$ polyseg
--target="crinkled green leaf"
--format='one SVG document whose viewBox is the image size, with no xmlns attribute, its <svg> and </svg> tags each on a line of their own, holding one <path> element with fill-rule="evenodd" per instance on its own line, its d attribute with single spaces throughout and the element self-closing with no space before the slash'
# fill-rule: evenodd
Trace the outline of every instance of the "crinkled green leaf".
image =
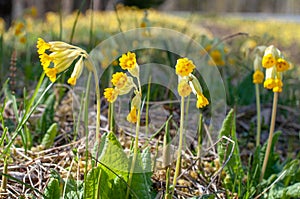
<svg viewBox="0 0 300 199">
<path fill-rule="evenodd" d="M 135 167 L 132 179 L 131 185 L 132 193 L 133 191 L 132 197 L 138 199 L 150 199 L 151 197 L 151 182 L 151 175 L 149 180 L 149 174 L 146 174 L 143 168 L 143 164 L 142 160 L 141 155 L 142 154 L 138 153 L 137 160 L 135 164 Z"/>
<path fill-rule="evenodd" d="M 114 199 L 123 198 L 126 193 L 126 184 L 128 173 L 128 159 L 121 145 L 113 133 L 109 133 L 108 135 L 103 138 L 102 143 L 100 143 L 101 148 L 100 155 L 98 161 L 100 162 L 98 167 L 92 171 L 90 171 L 87 178 L 89 183 L 85 189 L 87 198 L 92 198 L 98 195 L 103 199 Z"/>
<path fill-rule="evenodd" d="M 83 183 L 82 181 L 78 181 L 68 178 L 65 182 L 65 198 L 70 199 L 74 199 L 78 198 L 78 199 L 82 198 L 83 190 Z"/>
<path fill-rule="evenodd" d="M 287 187 L 283 187 L 279 185 L 277 185 L 273 186 L 269 192 L 268 196 L 266 197 L 269 199 L 280 199 L 287 198 L 285 199 L 294 198 L 300 198 L 300 182 L 295 184 L 294 184 Z"/>
<path fill-rule="evenodd" d="M 45 147 L 46 148 L 48 148 L 52 146 L 54 142 L 55 138 L 57 134 L 57 129 L 58 127 L 57 123 L 53 123 L 49 128 L 43 138 L 41 145 Z"/>
<path fill-rule="evenodd" d="M 109 133 L 105 139 L 105 143 L 103 149 L 99 158 L 99 162 L 100 162 L 113 171 L 117 174 L 119 175 L 123 175 L 128 172 L 128 159 L 121 145 L 114 134 L 113 133 Z"/>
<path fill-rule="evenodd" d="M 141 154 L 142 164 L 143 169 L 146 176 L 146 178 L 148 181 L 147 183 L 150 185 L 152 185 L 151 177 L 153 173 L 152 171 L 152 167 L 151 156 L 150 147 L 148 147 L 144 150 L 143 150 Z"/>
<path fill-rule="evenodd" d="M 296 183 L 300 182 L 300 161 L 299 159 L 295 159 L 289 162 L 284 166 L 283 171 L 286 171 L 285 177 L 283 179 L 285 185 L 287 186 L 287 185 Z"/>
<path fill-rule="evenodd" d="M 47 186 L 44 193 L 45 197 L 45 198 L 50 199 L 59 199 L 60 197 L 60 192 L 61 192 L 58 179 L 54 178 L 51 178 L 48 184 L 47 185 Z"/>
<path fill-rule="evenodd" d="M 101 179 L 108 179 L 108 177 L 104 171 L 103 173 L 100 167 L 95 167 L 97 168 L 93 168 L 88 172 L 87 177 L 87 178 L 85 181 L 85 189 L 84 187 L 85 195 L 85 199 L 94 199 L 99 198 L 100 188 L 101 186 L 102 190 L 102 194 L 103 198 L 108 198 L 108 197 L 110 194 L 110 190 L 108 186 L 108 183 L 103 183 L 105 184 L 100 183 Z"/>
<path fill-rule="evenodd" d="M 227 187 L 230 189 L 235 189 L 242 181 L 242 179 L 244 175 L 241 162 L 236 134 L 235 113 L 233 109 L 231 109 L 231 110 L 228 114 L 223 122 L 223 124 L 220 132 L 219 137 L 225 136 L 231 139 L 235 144 L 235 148 L 233 149 L 233 153 L 230 159 L 226 165 L 224 169 L 225 170 L 227 174 L 229 174 L 231 178 L 230 183 L 227 183 Z M 218 143 L 218 153 L 221 165 L 222 164 L 229 158 L 233 145 L 231 142 L 226 141 L 227 145 L 226 147 L 223 143 L 223 142 Z"/>
</svg>

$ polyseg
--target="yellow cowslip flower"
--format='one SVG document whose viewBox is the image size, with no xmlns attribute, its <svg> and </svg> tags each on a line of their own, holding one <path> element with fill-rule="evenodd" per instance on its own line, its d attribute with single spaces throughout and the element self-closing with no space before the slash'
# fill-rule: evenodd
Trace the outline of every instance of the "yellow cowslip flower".
<svg viewBox="0 0 300 199">
<path fill-rule="evenodd" d="M 119 60 L 119 64 L 123 70 L 128 70 L 131 75 L 135 77 L 138 77 L 139 75 L 139 67 L 136 61 L 136 57 L 135 53 L 127 52 L 127 54 L 123 54 L 121 58 Z"/>
<path fill-rule="evenodd" d="M 264 73 L 262 71 L 258 70 L 256 70 L 253 75 L 253 83 L 256 84 L 261 84 L 263 81 L 264 77 Z"/>
<path fill-rule="evenodd" d="M 124 70 L 134 69 L 136 66 L 136 57 L 135 53 L 128 52 L 127 54 L 123 54 L 121 58 L 119 60 L 121 68 Z"/>
<path fill-rule="evenodd" d="M 275 81 L 275 79 L 271 78 L 269 78 L 265 80 L 264 83 L 264 87 L 268 89 L 272 89 L 276 86 Z"/>
<path fill-rule="evenodd" d="M 123 88 L 125 85 L 128 79 L 128 77 L 125 73 L 121 72 L 116 72 L 116 73 L 112 75 L 112 79 L 111 81 L 113 85 L 119 89 Z"/>
<path fill-rule="evenodd" d="M 282 83 L 281 79 L 277 78 L 275 80 L 275 85 L 272 90 L 274 91 L 272 92 L 282 92 L 283 83 Z"/>
<path fill-rule="evenodd" d="M 182 77 L 187 76 L 196 68 L 192 61 L 187 58 L 181 58 L 177 60 L 177 63 L 175 67 L 176 69 L 176 74 L 181 76 Z"/>
<path fill-rule="evenodd" d="M 127 121 L 132 123 L 136 123 L 137 121 L 137 110 L 135 106 L 134 105 L 131 109 L 131 110 L 127 116 Z"/>
<path fill-rule="evenodd" d="M 209 103 L 209 102 L 205 96 L 203 95 L 201 86 L 198 80 L 194 75 L 190 74 L 189 79 L 190 85 L 194 94 L 197 96 L 197 100 L 196 107 L 198 108 L 202 108 L 208 105 Z"/>
<path fill-rule="evenodd" d="M 264 55 L 262 61 L 262 66 L 265 68 L 269 68 L 275 65 L 276 65 L 276 61 L 275 57 L 271 54 L 266 54 L 268 55 Z"/>
<path fill-rule="evenodd" d="M 45 51 L 49 49 L 50 49 L 51 45 L 43 40 L 42 38 L 38 38 L 37 45 L 38 50 L 38 54 L 44 54 Z"/>
<path fill-rule="evenodd" d="M 279 58 L 278 60 L 277 58 L 276 66 L 277 72 L 283 72 L 289 69 L 289 64 L 285 59 Z"/>
<path fill-rule="evenodd" d="M 115 87 L 115 89 L 117 89 L 119 93 L 119 95 L 123 95 L 129 93 L 132 88 L 136 86 L 135 85 L 133 81 L 132 77 L 126 75 L 126 74 L 122 72 L 118 72 L 114 74 L 113 74 L 111 82 Z"/>
<path fill-rule="evenodd" d="M 197 100 L 196 107 L 198 108 L 202 108 L 208 105 L 209 103 L 206 97 L 201 93 L 197 93 Z"/>
<path fill-rule="evenodd" d="M 44 69 L 48 67 L 53 60 L 53 58 L 48 55 L 49 54 L 44 53 L 39 56 L 40 60 L 41 63 Z"/>
<path fill-rule="evenodd" d="M 47 75 L 53 83 L 56 79 L 56 76 L 70 67 L 73 62 L 77 59 L 74 69 L 70 78 L 68 79 L 68 83 L 75 86 L 77 78 L 79 78 L 84 66 L 83 58 L 87 58 L 88 56 L 85 50 L 75 46 L 60 41 L 46 42 L 41 38 L 38 38 L 37 45 L 37 51 L 39 55 L 40 60 L 46 75 Z M 49 54 L 47 54 L 46 51 L 52 52 Z M 52 61 L 53 65 L 50 65 Z"/>
<path fill-rule="evenodd" d="M 67 82 L 71 85 L 75 86 L 74 85 L 76 84 L 76 80 L 78 79 L 82 72 L 84 66 L 83 57 L 82 55 L 76 63 L 70 78 L 69 78 Z"/>
<path fill-rule="evenodd" d="M 192 89 L 188 83 L 189 82 L 185 79 L 181 79 L 178 85 L 178 92 L 181 97 L 185 97 L 189 96 L 192 91 Z"/>
<path fill-rule="evenodd" d="M 104 96 L 107 100 L 108 102 L 112 103 L 117 99 L 118 95 L 117 89 L 116 91 L 114 88 L 106 88 L 104 91 Z"/>
<path fill-rule="evenodd" d="M 48 76 L 51 82 L 54 82 L 56 80 L 56 76 L 58 72 L 56 68 L 45 68 L 44 70 L 46 75 Z"/>
</svg>

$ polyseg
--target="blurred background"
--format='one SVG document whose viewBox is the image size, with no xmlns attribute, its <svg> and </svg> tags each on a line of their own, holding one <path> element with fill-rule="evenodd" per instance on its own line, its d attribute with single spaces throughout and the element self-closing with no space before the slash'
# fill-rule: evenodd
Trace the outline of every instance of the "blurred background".
<svg viewBox="0 0 300 199">
<path fill-rule="evenodd" d="M 296 15 L 300 14 L 300 1 L 296 0 L 263 0 L 265 1 L 257 0 L 253 0 L 249 1 L 245 0 L 172 0 L 149 0 L 145 1 L 135 0 L 94 0 L 94 10 L 112 10 L 115 4 L 120 3 L 130 6 L 135 6 L 139 8 L 153 8 L 164 11 L 191 11 L 215 14 L 226 13 L 263 13 L 285 15 Z M 40 18 L 45 13 L 49 11 L 61 11 L 65 14 L 68 14 L 84 5 L 82 9 L 83 11 L 88 8 L 90 0 L 83 1 L 81 0 L 54 0 L 50 1 L 44 0 L 0 0 L 0 17 L 4 18 L 6 22 L 10 22 L 23 14 L 26 9 L 34 6 L 38 12 L 36 13 Z"/>
</svg>

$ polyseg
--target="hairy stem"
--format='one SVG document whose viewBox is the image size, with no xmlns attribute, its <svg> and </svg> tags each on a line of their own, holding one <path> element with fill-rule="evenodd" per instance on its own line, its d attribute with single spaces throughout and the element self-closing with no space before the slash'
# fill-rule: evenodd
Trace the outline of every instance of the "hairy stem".
<svg viewBox="0 0 300 199">
<path fill-rule="evenodd" d="M 181 97 L 181 109 L 180 120 L 179 141 L 178 152 L 176 164 L 175 173 L 173 179 L 173 185 L 172 189 L 171 198 L 173 197 L 175 189 L 175 187 L 177 183 L 177 178 L 179 174 L 180 170 L 181 162 L 181 154 L 183 142 L 183 136 L 184 118 L 184 97 Z"/>
<path fill-rule="evenodd" d="M 271 120 L 270 129 L 268 140 L 267 147 L 265 154 L 264 160 L 261 173 L 260 179 L 261 181 L 264 177 L 265 172 L 267 165 L 270 152 L 271 148 L 273 135 L 275 127 L 276 114 L 277 106 L 278 96 L 278 92 L 274 92 L 273 104 L 272 111 L 272 116 Z"/>
<path fill-rule="evenodd" d="M 261 112 L 260 101 L 260 97 L 259 84 L 255 84 L 256 97 L 256 101 L 257 117 L 257 126 L 256 141 L 256 146 L 259 146 L 260 144 L 261 127 Z"/>
</svg>

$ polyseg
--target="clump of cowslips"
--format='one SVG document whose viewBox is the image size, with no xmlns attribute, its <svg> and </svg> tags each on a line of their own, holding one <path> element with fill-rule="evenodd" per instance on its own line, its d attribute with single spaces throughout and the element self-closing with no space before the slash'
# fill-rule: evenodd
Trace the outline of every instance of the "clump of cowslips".
<svg viewBox="0 0 300 199">
<path fill-rule="evenodd" d="M 72 86 L 76 85 L 76 81 L 80 76 L 83 70 L 84 66 L 91 72 L 92 72 L 94 76 L 95 86 L 97 105 L 96 128 L 96 135 L 98 143 L 100 143 L 100 91 L 98 82 L 99 78 L 98 77 L 96 68 L 93 64 L 91 59 L 85 50 L 81 49 L 81 48 L 61 41 L 57 41 L 45 42 L 42 38 L 38 38 L 37 45 L 37 50 L 44 72 L 49 78 L 51 82 L 55 82 L 58 74 L 66 70 L 70 67 L 73 62 L 76 62 L 71 76 L 67 81 Z"/>
<path fill-rule="evenodd" d="M 284 57 L 280 51 L 272 45 L 265 49 L 264 55 L 262 59 L 262 66 L 267 69 L 266 70 L 266 75 L 264 83 L 264 87 L 268 89 L 272 89 L 274 93 L 275 92 L 282 92 L 283 83 L 282 80 L 282 73 L 290 68 L 290 64 L 289 63 Z"/>
<path fill-rule="evenodd" d="M 174 193 L 174 189 L 177 183 L 177 178 L 179 174 L 180 170 L 181 158 L 181 154 L 183 143 L 183 135 L 184 129 L 183 131 L 184 123 L 184 113 L 185 97 L 189 96 L 192 92 L 196 95 L 197 99 L 196 107 L 198 108 L 202 108 L 208 105 L 209 103 L 206 97 L 203 95 L 201 86 L 198 80 L 192 73 L 193 71 L 196 67 L 193 63 L 192 61 L 187 58 L 181 58 L 177 60 L 177 63 L 175 67 L 176 69 L 176 73 L 178 76 L 179 83 L 178 84 L 178 92 L 181 97 L 180 123 L 179 136 L 179 144 L 177 154 L 177 158 L 175 171 L 173 179 L 173 186 L 172 191 L 170 195 L 171 199 Z M 165 194 L 169 195 L 169 192 Z"/>
<path fill-rule="evenodd" d="M 260 179 L 261 181 L 264 177 L 264 176 L 267 166 L 272 143 L 273 135 L 275 128 L 276 116 L 278 96 L 278 93 L 282 92 L 283 82 L 282 83 L 283 72 L 289 70 L 290 66 L 289 62 L 285 59 L 282 53 L 276 48 L 272 45 L 265 49 L 263 58 L 262 59 L 262 66 L 267 69 L 266 70 L 266 75 L 264 83 L 264 87 L 268 89 L 272 89 L 274 93 L 272 110 L 272 114 L 269 134 L 267 146 L 263 163 L 261 173 Z"/>
<path fill-rule="evenodd" d="M 208 105 L 209 103 L 206 97 L 203 95 L 201 86 L 198 80 L 192 73 L 195 68 L 196 68 L 192 61 L 186 58 L 181 58 L 177 60 L 176 69 L 176 73 L 179 77 L 178 92 L 181 97 L 185 97 L 189 96 L 192 91 L 196 96 L 197 98 L 196 108 L 202 108 Z"/>
<path fill-rule="evenodd" d="M 107 100 L 107 101 L 111 103 L 115 102 L 117 98 L 119 95 L 123 95 L 128 93 L 134 88 L 135 97 L 131 100 L 131 108 L 130 112 L 127 117 L 127 120 L 132 123 L 136 123 L 138 118 L 137 117 L 137 111 L 140 107 L 141 101 L 141 92 L 140 85 L 136 85 L 133 80 L 133 77 L 135 77 L 139 83 L 139 66 L 136 61 L 136 56 L 134 53 L 128 52 L 127 54 L 123 54 L 121 58 L 119 59 L 120 65 L 123 70 L 127 70 L 131 76 L 130 76 L 123 72 L 117 72 L 114 74 L 112 76 L 111 82 L 113 86 L 112 88 L 106 88 L 104 91 L 104 96 Z"/>
<path fill-rule="evenodd" d="M 262 62 L 262 57 L 261 59 L 263 52 L 264 54 L 265 47 L 263 46 L 258 46 L 255 50 L 254 60 L 253 62 L 254 72 L 252 77 L 253 79 L 253 83 L 255 84 L 259 84 L 263 83 L 265 75 L 264 75 L 263 71 Z"/>
<path fill-rule="evenodd" d="M 71 45 L 61 41 L 57 41 L 45 42 L 42 38 L 38 38 L 37 45 L 39 57 L 45 73 L 49 78 L 51 82 L 56 81 L 57 74 L 58 74 L 68 69 L 75 60 L 76 63 L 70 78 L 66 81 L 71 85 L 75 85 L 77 80 L 81 74 L 84 66 L 84 58 L 87 59 L 88 55 L 86 51 L 76 46 Z M 91 64 L 86 64 L 87 67 Z M 94 69 L 88 68 L 91 71 Z"/>
</svg>

